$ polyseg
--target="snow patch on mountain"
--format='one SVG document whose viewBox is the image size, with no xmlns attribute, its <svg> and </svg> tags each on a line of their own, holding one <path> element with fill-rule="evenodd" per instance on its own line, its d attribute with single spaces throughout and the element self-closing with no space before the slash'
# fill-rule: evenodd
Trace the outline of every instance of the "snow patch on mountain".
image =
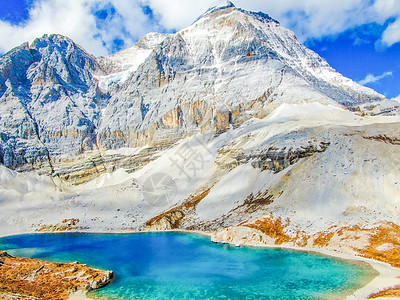
<svg viewBox="0 0 400 300">
<path fill-rule="evenodd" d="M 167 35 L 158 33 L 149 33 L 137 43 L 137 44 L 130 48 L 119 52 L 113 55 L 99 59 L 101 63 L 110 74 L 105 76 L 99 76 L 95 77 L 99 80 L 99 87 L 105 91 L 107 91 L 110 85 L 116 83 L 122 83 L 126 81 L 150 55 L 156 46 L 160 44 L 165 39 Z"/>
</svg>

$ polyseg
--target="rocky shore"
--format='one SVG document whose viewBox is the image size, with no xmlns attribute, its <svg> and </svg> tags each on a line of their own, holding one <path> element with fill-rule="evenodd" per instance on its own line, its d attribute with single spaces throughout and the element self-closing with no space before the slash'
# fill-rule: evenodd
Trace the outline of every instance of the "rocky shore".
<svg viewBox="0 0 400 300">
<path fill-rule="evenodd" d="M 289 249 L 299 251 L 309 251 L 342 259 L 359 261 L 367 263 L 380 274 L 361 289 L 350 295 L 345 299 L 397 299 L 400 295 L 400 278 L 398 240 L 400 227 L 392 223 L 378 223 L 367 229 L 358 226 L 338 228 L 331 228 L 325 232 L 309 235 L 303 233 L 290 234 L 285 231 L 285 224 L 279 219 L 272 218 L 259 220 L 241 225 L 228 228 L 214 232 L 210 237 L 213 242 L 231 244 L 237 246 L 246 246 Z"/>
<path fill-rule="evenodd" d="M 52 299 L 63 300 L 69 299 L 71 294 L 85 294 L 90 291 L 101 288 L 109 284 L 112 280 L 114 275 L 112 271 L 105 271 L 92 268 L 84 264 L 78 262 L 68 263 L 54 263 L 36 259 L 10 256 L 7 252 L 0 252 L 0 300 L 7 299 Z"/>
</svg>

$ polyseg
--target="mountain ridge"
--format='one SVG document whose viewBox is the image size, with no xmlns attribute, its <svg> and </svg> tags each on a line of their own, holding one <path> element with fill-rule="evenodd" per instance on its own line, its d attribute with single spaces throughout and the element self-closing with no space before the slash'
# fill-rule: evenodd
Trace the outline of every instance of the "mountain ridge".
<svg viewBox="0 0 400 300">
<path fill-rule="evenodd" d="M 237 8 L 230 2 L 219 6 L 211 8 L 189 27 L 175 34 L 166 35 L 154 33 L 147 35 L 133 47 L 108 57 L 95 58 L 70 39 L 60 35 L 46 35 L 35 40 L 31 45 L 25 44 L 10 51 L 0 58 L 0 93 L 4 102 L 8 97 L 18 102 L 10 106 L 19 111 L 20 118 L 15 121 L 8 111 L 3 113 L 1 152 L 2 163 L 9 167 L 22 169 L 40 169 L 57 156 L 74 155 L 87 151 L 113 149 L 151 144 L 163 144 L 169 139 L 173 142 L 198 130 L 203 131 L 213 127 L 215 132 L 223 132 L 232 125 L 236 126 L 255 115 L 266 116 L 282 103 L 316 101 L 333 104 L 338 102 L 351 108 L 364 110 L 361 104 L 373 101 L 381 101 L 385 98 L 370 89 L 362 87 L 338 74 L 319 56 L 299 43 L 293 33 L 265 14 L 249 12 Z M 161 140 L 154 137 L 165 128 L 165 137 Z M 21 129 L 12 130 L 14 121 L 21 124 Z M 297 89 L 306 96 L 300 97 L 291 93 Z M 250 110 L 245 107 L 254 107 L 255 100 L 258 110 Z M 25 120 L 32 123 L 27 129 Z"/>
</svg>

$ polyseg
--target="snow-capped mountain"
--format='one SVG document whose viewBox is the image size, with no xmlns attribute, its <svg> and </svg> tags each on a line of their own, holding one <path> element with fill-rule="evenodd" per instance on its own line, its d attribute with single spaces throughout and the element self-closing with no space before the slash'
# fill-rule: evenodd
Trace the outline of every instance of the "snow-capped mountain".
<svg viewBox="0 0 400 300">
<path fill-rule="evenodd" d="M 101 95 L 98 89 L 94 74 L 104 74 L 95 58 L 87 53 L 68 38 L 57 35 L 45 36 L 35 40 L 32 45 L 24 44 L 15 48 L 0 58 L 1 139 L 0 150 L 1 163 L 12 168 L 29 165 L 34 168 L 48 165 L 51 158 L 67 153 L 76 153 L 86 148 L 92 149 L 96 141 L 95 129 L 101 113 Z"/>
<path fill-rule="evenodd" d="M 191 26 L 175 34 L 167 35 L 153 33 L 146 36 L 132 48 L 108 57 L 96 59 L 68 38 L 57 35 L 45 36 L 34 41 L 32 45 L 24 44 L 10 51 L 0 59 L 1 139 L 0 157 L 3 164 L 12 168 L 40 168 L 63 155 L 76 155 L 85 151 L 114 149 L 147 145 L 164 145 L 191 134 L 211 128 L 217 133 L 224 132 L 231 126 L 235 127 L 254 117 L 265 117 L 283 103 L 302 103 L 317 102 L 356 109 L 362 104 L 384 100 L 383 96 L 344 77 L 330 68 L 326 61 L 297 41 L 295 35 L 266 14 L 249 12 L 237 8 L 229 2 L 225 5 L 210 9 Z"/>
<path fill-rule="evenodd" d="M 395 233 L 400 222 L 399 133 L 400 116 L 397 105 L 369 88 L 361 86 L 333 70 L 325 60 L 298 42 L 294 34 L 264 13 L 244 11 L 228 3 L 211 8 L 190 26 L 174 34 L 148 34 L 133 47 L 107 57 L 95 58 L 66 37 L 56 35 L 46 36 L 15 48 L 0 58 L 0 214 L 0 234 L 33 230 L 54 231 L 77 229 L 94 231 L 187 229 L 214 232 L 214 240 L 235 243 L 275 244 L 313 248 L 321 246 L 371 255 L 372 251 L 363 252 L 367 246 L 390 258 L 393 240 L 380 244 L 369 244 L 369 239 L 388 227 Z M 74 219 L 73 226 L 65 219 Z"/>
</svg>

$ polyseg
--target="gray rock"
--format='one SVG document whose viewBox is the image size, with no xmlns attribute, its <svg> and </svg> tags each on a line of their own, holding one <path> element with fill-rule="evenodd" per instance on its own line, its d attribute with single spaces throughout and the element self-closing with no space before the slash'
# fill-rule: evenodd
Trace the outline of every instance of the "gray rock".
<svg viewBox="0 0 400 300">
<path fill-rule="evenodd" d="M 149 34 L 132 48 L 108 57 L 95 58 L 67 37 L 56 35 L 46 35 L 37 39 L 30 45 L 26 43 L 13 49 L 0 58 L 0 163 L 10 168 L 20 170 L 40 169 L 44 172 L 54 172 L 53 163 L 68 154 L 69 158 L 88 151 L 140 146 L 147 144 L 154 146 L 167 145 L 199 131 L 210 129 L 219 134 L 253 117 L 263 118 L 282 103 L 317 102 L 347 107 L 353 110 L 363 110 L 366 102 L 370 104 L 367 113 L 373 111 L 374 103 L 384 101 L 385 97 L 344 77 L 331 68 L 325 60 L 298 42 L 294 34 L 264 13 L 247 12 L 228 4 L 208 11 L 190 27 L 172 35 Z M 384 113 L 390 113 L 396 109 L 395 105 L 386 105 Z"/>
</svg>

